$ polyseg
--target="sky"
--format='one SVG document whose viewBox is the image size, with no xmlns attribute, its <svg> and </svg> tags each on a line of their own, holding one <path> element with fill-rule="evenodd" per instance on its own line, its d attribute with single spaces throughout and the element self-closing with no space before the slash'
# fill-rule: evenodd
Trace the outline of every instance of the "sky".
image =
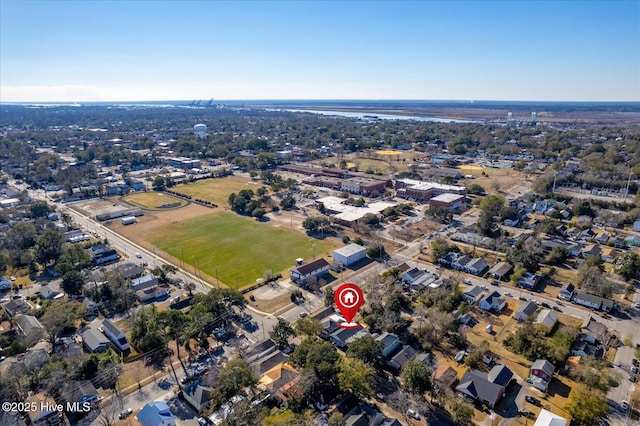
<svg viewBox="0 0 640 426">
<path fill-rule="evenodd" d="M 0 0 L 0 102 L 70 102 L 216 99 L 221 100 L 286 99 L 379 99 L 565 101 L 640 101 L 640 1 L 532 1 L 518 0 L 486 1 L 222 1 L 64 1 Z"/>
</svg>

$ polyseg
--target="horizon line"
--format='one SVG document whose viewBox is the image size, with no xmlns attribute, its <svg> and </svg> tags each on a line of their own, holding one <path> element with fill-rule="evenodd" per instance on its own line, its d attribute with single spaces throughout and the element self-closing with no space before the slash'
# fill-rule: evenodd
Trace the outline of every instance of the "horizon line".
<svg viewBox="0 0 640 426">
<path fill-rule="evenodd" d="M 348 102 L 435 102 L 440 103 L 444 102 L 463 103 L 467 104 L 492 102 L 507 103 L 571 103 L 586 104 L 593 103 L 604 104 L 608 103 L 627 104 L 640 104 L 640 99 L 631 101 L 627 100 L 532 100 L 494 99 L 427 99 L 405 98 L 378 98 L 374 99 L 360 98 L 286 98 L 280 99 L 276 98 L 248 99 L 229 99 L 201 98 L 199 99 L 171 99 L 149 100 L 142 99 L 134 100 L 106 100 L 102 101 L 98 100 L 86 101 L 44 101 L 37 100 L 21 101 L 4 101 L 0 100 L 1 105 L 53 104 L 66 105 L 89 104 L 126 103 L 165 103 L 169 102 L 178 103 L 209 102 L 215 103 L 232 102 L 327 102 L 331 101 Z"/>
</svg>

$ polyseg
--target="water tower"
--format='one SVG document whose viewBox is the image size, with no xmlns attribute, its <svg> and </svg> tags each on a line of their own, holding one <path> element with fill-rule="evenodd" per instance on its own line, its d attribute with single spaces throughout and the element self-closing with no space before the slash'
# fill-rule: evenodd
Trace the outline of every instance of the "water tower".
<svg viewBox="0 0 640 426">
<path fill-rule="evenodd" d="M 207 132 L 207 126 L 204 124 L 197 124 L 194 126 L 194 130 L 197 136 L 197 137 L 201 139 L 205 137 Z"/>
</svg>

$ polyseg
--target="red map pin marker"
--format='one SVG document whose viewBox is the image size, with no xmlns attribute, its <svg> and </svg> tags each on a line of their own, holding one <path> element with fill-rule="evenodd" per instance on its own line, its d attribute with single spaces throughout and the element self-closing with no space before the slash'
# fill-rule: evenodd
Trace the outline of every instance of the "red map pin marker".
<svg viewBox="0 0 640 426">
<path fill-rule="evenodd" d="M 361 326 L 357 323 L 351 322 L 353 318 L 356 314 L 364 301 L 364 296 L 362 290 L 356 284 L 350 283 L 342 283 L 334 292 L 334 300 L 336 304 L 346 321 L 338 325 L 341 328 L 356 328 Z"/>
</svg>

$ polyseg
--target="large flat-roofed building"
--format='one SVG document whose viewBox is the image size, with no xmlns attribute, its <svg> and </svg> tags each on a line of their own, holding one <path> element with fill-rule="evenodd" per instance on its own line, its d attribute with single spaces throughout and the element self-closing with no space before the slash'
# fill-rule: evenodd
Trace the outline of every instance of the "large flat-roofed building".
<svg viewBox="0 0 640 426">
<path fill-rule="evenodd" d="M 345 246 L 335 250 L 334 249 L 333 256 L 334 261 L 339 262 L 346 266 L 350 265 L 366 257 L 366 248 L 354 243 Z"/>
<path fill-rule="evenodd" d="M 167 162 L 169 166 L 186 170 L 194 168 L 200 168 L 201 164 L 201 161 L 197 159 L 193 159 L 185 157 L 174 157 L 168 159 Z"/>
<path fill-rule="evenodd" d="M 401 179 L 395 181 L 395 186 L 398 196 L 407 199 L 413 199 L 417 201 L 428 201 L 434 197 L 443 194 L 451 194 L 466 195 L 466 188 L 461 186 L 447 185 L 431 182 L 420 181 L 411 179 Z"/>
<path fill-rule="evenodd" d="M 444 193 L 446 194 L 441 194 L 430 199 L 429 202 L 430 207 L 442 207 L 454 209 L 459 209 L 463 204 L 465 197 L 464 195 L 455 194 L 449 193 Z"/>
</svg>

